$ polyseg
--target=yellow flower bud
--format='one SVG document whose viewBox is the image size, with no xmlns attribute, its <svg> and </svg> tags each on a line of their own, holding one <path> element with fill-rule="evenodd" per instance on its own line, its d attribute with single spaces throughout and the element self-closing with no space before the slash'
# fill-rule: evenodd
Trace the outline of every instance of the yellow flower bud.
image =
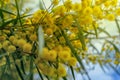
<svg viewBox="0 0 120 80">
<path fill-rule="evenodd" d="M 13 53 L 16 49 L 16 47 L 12 45 L 8 46 L 7 52 L 8 51 L 9 53 Z"/>
<path fill-rule="evenodd" d="M 60 65 L 57 70 L 57 73 L 59 77 L 65 77 L 67 73 L 66 72 L 65 66 L 64 68 L 62 65 Z"/>
<path fill-rule="evenodd" d="M 17 42 L 17 47 L 18 45 L 21 49 L 25 43 L 26 45 L 26 41 L 23 39 L 19 39 Z"/>
<path fill-rule="evenodd" d="M 75 66 L 77 62 L 76 58 L 75 57 L 71 57 L 68 61 L 68 64 L 71 66 Z"/>
<path fill-rule="evenodd" d="M 116 20 L 115 19 L 115 18 L 114 14 L 108 14 L 106 18 L 110 21 Z"/>
<path fill-rule="evenodd" d="M 29 53 L 30 53 L 32 49 L 32 45 L 29 43 L 27 43 L 23 45 L 23 51 Z"/>
<path fill-rule="evenodd" d="M 36 34 L 32 34 L 30 37 L 31 42 L 32 41 L 36 41 L 37 39 L 37 38 Z"/>
</svg>

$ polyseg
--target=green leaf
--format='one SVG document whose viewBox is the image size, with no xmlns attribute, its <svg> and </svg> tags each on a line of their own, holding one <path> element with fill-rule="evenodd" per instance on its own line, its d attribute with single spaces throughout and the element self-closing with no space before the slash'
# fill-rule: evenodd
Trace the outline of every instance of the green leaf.
<svg viewBox="0 0 120 80">
<path fill-rule="evenodd" d="M 102 31 L 103 32 L 107 35 L 109 36 L 107 37 L 111 37 L 111 36 L 106 30 L 99 27 L 98 26 L 98 30 Z"/>
<path fill-rule="evenodd" d="M 33 56 L 30 56 L 30 72 L 31 76 L 30 74 L 30 80 L 33 80 Z"/>
<path fill-rule="evenodd" d="M 20 62 L 21 66 L 21 70 L 22 70 L 24 74 L 26 74 L 25 71 L 24 65 L 24 61 L 22 59 Z"/>
<path fill-rule="evenodd" d="M 5 54 L 0 54 L 0 58 L 4 57 L 9 54 L 7 53 L 3 53 Z"/>
<path fill-rule="evenodd" d="M 76 80 L 75 77 L 74 71 L 72 66 L 70 66 L 70 67 L 72 74 L 74 80 Z"/>
<path fill-rule="evenodd" d="M 41 73 L 38 68 L 37 65 L 35 65 L 39 75 L 41 79 L 42 80 L 44 80 L 44 78 L 43 78 Z"/>
<path fill-rule="evenodd" d="M 85 50 L 86 48 L 85 38 L 83 33 L 84 33 L 82 28 L 80 26 L 78 22 L 77 23 L 77 19 L 76 21 L 78 29 L 79 33 L 78 31 L 78 36 L 82 44 L 82 49 Z"/>
<path fill-rule="evenodd" d="M 94 48 L 97 52 L 97 54 L 100 54 L 99 50 L 90 42 L 89 42 L 91 46 L 92 48 L 93 46 L 93 50 Z"/>
<path fill-rule="evenodd" d="M 2 20 L 2 25 L 4 22 L 4 16 L 2 12 L 2 10 L 0 10 L 0 17 Z"/>
<path fill-rule="evenodd" d="M 115 21 L 115 22 L 117 26 L 119 34 L 120 34 L 120 26 L 116 18 Z"/>
<path fill-rule="evenodd" d="M 44 9 L 43 4 L 41 0 L 39 0 L 39 7 L 41 10 L 45 10 L 45 7 Z"/>
<path fill-rule="evenodd" d="M 0 11 L 13 15 L 15 15 L 15 14 L 6 10 L 2 9 L 0 9 Z"/>
<path fill-rule="evenodd" d="M 98 34 L 96 26 L 93 24 L 93 27 L 95 32 L 96 38 L 98 38 Z"/>
<path fill-rule="evenodd" d="M 21 27 L 22 27 L 22 22 L 21 21 L 19 8 L 18 3 L 18 1 L 16 0 L 15 1 L 17 12 L 17 21 L 18 19 Z"/>
<path fill-rule="evenodd" d="M 14 55 L 12 55 L 14 62 L 16 69 L 21 79 L 22 80 L 24 80 L 24 78 L 21 72 L 21 70 L 20 70 L 18 65 L 16 64 Z"/>
<path fill-rule="evenodd" d="M 10 20 L 9 20 L 5 22 L 3 22 L 5 23 L 0 26 L 0 29 L 5 29 L 3 28 L 7 27 L 8 24 L 13 23 L 14 23 L 14 25 L 18 23 L 16 23 L 18 19 L 12 19 Z M 32 15 L 30 14 L 25 16 L 20 17 L 21 19 Z"/>
<path fill-rule="evenodd" d="M 120 53 L 119 48 L 112 42 L 108 40 L 105 40 L 112 45 L 116 51 L 116 52 Z"/>
</svg>

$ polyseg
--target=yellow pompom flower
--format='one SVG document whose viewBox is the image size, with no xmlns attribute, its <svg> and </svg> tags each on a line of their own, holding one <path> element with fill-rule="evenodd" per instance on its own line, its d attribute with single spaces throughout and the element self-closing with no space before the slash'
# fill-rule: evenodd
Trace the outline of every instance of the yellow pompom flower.
<svg viewBox="0 0 120 80">
<path fill-rule="evenodd" d="M 71 57 L 70 59 L 69 57 L 68 64 L 71 66 L 75 66 L 77 62 L 76 58 L 75 57 Z"/>
<path fill-rule="evenodd" d="M 25 43 L 22 48 L 23 48 L 23 51 L 29 53 L 30 53 L 32 49 L 32 45 L 29 43 Z"/>
<path fill-rule="evenodd" d="M 57 52 L 55 50 L 51 50 L 49 51 L 49 55 L 48 59 L 51 61 L 55 61 L 57 56 Z"/>
<path fill-rule="evenodd" d="M 76 38 L 76 34 L 75 33 L 71 33 L 69 37 L 71 38 L 69 39 L 75 39 Z"/>
<path fill-rule="evenodd" d="M 9 41 L 13 42 L 15 40 L 15 36 L 10 36 Z"/>
<path fill-rule="evenodd" d="M 53 11 L 55 15 L 58 15 L 63 16 L 66 11 L 66 10 L 65 6 L 59 6 L 55 8 L 54 7 Z"/>
<path fill-rule="evenodd" d="M 3 42 L 2 47 L 6 50 L 7 50 L 9 45 L 10 45 L 10 42 L 6 40 L 6 41 Z"/>
<path fill-rule="evenodd" d="M 102 12 L 100 6 L 94 6 L 93 11 L 93 15 L 98 16 L 101 14 L 102 14 Z"/>
<path fill-rule="evenodd" d="M 6 37 L 2 35 L 1 37 L 0 35 L 0 42 L 4 42 L 2 41 L 6 40 Z"/>
<path fill-rule="evenodd" d="M 13 53 L 16 49 L 16 47 L 12 45 L 8 46 L 7 52 L 8 51 L 9 53 Z"/>
<path fill-rule="evenodd" d="M 77 12 L 81 11 L 82 7 L 80 3 L 76 3 L 72 5 L 72 9 Z"/>
<path fill-rule="evenodd" d="M 113 14 L 109 14 L 105 17 L 110 21 L 114 21 L 115 19 L 115 15 Z"/>
<path fill-rule="evenodd" d="M 70 0 L 66 0 L 64 3 L 65 6 L 67 10 L 68 10 L 72 9 L 72 1 Z"/>
<path fill-rule="evenodd" d="M 12 42 L 12 44 L 17 46 L 18 39 L 15 38 Z"/>
<path fill-rule="evenodd" d="M 111 3 L 112 6 L 116 6 L 118 2 L 118 0 L 112 0 Z"/>
<path fill-rule="evenodd" d="M 48 71 L 49 71 L 48 74 L 50 77 L 55 77 L 56 75 L 55 71 L 56 73 L 56 69 L 52 67 L 50 67 Z"/>
<path fill-rule="evenodd" d="M 58 70 L 57 68 L 57 73 L 59 77 L 65 77 L 67 74 L 65 67 L 62 66 L 64 65 L 59 65 Z"/>
<path fill-rule="evenodd" d="M 37 39 L 37 38 L 36 34 L 32 34 L 31 36 L 30 34 L 30 40 L 32 41 L 36 41 Z"/>
<path fill-rule="evenodd" d="M 120 8 L 118 8 L 115 13 L 116 13 L 116 15 L 120 16 Z"/>
<path fill-rule="evenodd" d="M 21 49 L 25 43 L 26 45 L 26 41 L 23 39 L 19 39 L 17 42 L 17 47 L 18 45 Z"/>
<path fill-rule="evenodd" d="M 79 48 L 83 47 L 82 46 L 81 42 L 79 41 L 81 40 L 76 40 L 72 42 L 74 46 L 74 47 Z"/>
<path fill-rule="evenodd" d="M 47 28 L 45 31 L 46 34 L 48 35 L 52 35 L 53 34 L 53 30 L 51 28 Z"/>
<path fill-rule="evenodd" d="M 49 51 L 48 48 L 43 48 L 42 58 L 48 60 L 49 55 Z"/>
<path fill-rule="evenodd" d="M 86 15 L 90 15 L 94 12 L 93 11 L 91 7 L 87 7 L 83 10 L 83 14 Z"/>
<path fill-rule="evenodd" d="M 60 51 L 58 55 L 60 59 L 62 59 L 64 61 L 68 61 L 71 56 L 69 51 Z"/>
<path fill-rule="evenodd" d="M 111 5 L 111 1 L 106 1 L 104 4 L 105 7 L 109 7 Z"/>
</svg>

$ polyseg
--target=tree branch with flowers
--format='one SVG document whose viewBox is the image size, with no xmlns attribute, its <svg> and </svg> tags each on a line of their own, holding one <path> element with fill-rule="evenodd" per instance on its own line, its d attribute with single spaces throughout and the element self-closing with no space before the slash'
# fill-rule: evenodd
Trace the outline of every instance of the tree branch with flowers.
<svg viewBox="0 0 120 80">
<path fill-rule="evenodd" d="M 24 7 L 29 1 L 27 0 L 1 0 L 0 3 L 0 80 L 14 80 L 18 79 L 19 80 L 35 80 L 35 75 L 39 75 L 38 79 L 43 80 L 69 80 L 69 79 L 77 80 L 76 75 L 80 73 L 84 80 L 84 76 L 88 80 L 92 80 L 91 76 L 90 76 L 89 72 L 97 63 L 105 73 L 105 68 L 108 66 L 112 68 L 115 72 L 120 73 L 117 69 L 119 67 L 120 61 L 120 32 L 119 20 L 120 12 L 120 5 L 118 0 L 80 0 L 76 3 L 71 0 L 50 0 L 50 6 L 47 7 L 44 0 L 40 0 L 40 8 L 35 11 L 26 7 L 26 11 Z M 112 26 L 117 28 L 118 31 L 116 31 L 117 35 L 112 35 L 105 29 L 101 26 L 105 20 L 109 23 L 113 21 L 116 26 Z M 99 43 L 100 49 L 98 49 L 96 45 L 95 44 Z M 101 37 L 101 33 L 103 33 L 106 35 Z M 92 64 L 92 68 L 89 66 Z M 102 40 L 102 42 L 98 41 Z"/>
</svg>

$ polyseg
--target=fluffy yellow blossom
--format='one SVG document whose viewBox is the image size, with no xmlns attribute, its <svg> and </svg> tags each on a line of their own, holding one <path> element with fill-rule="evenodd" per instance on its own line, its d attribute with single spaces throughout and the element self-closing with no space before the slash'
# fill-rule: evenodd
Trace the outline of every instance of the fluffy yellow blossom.
<svg viewBox="0 0 120 80">
<path fill-rule="evenodd" d="M 109 7 L 111 5 L 111 1 L 106 1 L 104 4 L 105 7 Z"/>
<path fill-rule="evenodd" d="M 96 0 L 95 3 L 96 5 L 100 5 L 102 3 L 101 0 Z"/>
<path fill-rule="evenodd" d="M 86 0 L 83 0 L 82 3 L 82 8 L 86 8 L 89 4 Z"/>
<path fill-rule="evenodd" d="M 42 58 L 46 59 L 47 61 L 49 57 L 49 52 L 48 48 L 43 48 Z"/>
<path fill-rule="evenodd" d="M 71 56 L 69 52 L 67 51 L 60 51 L 58 55 L 60 59 L 62 59 L 64 61 L 68 61 Z"/>
<path fill-rule="evenodd" d="M 76 38 L 76 34 L 75 33 L 71 33 L 69 37 L 71 38 L 69 39 L 75 39 Z"/>
<path fill-rule="evenodd" d="M 18 39 L 15 38 L 12 42 L 12 44 L 17 46 Z"/>
<path fill-rule="evenodd" d="M 2 35 L 0 37 L 0 42 L 4 42 L 2 41 L 6 40 L 6 37 Z"/>
<path fill-rule="evenodd" d="M 15 40 L 15 36 L 10 36 L 9 40 L 12 42 Z"/>
<path fill-rule="evenodd" d="M 50 77 L 55 77 L 56 75 L 56 69 L 52 67 L 50 67 L 48 71 L 49 71 L 48 74 Z"/>
<path fill-rule="evenodd" d="M 100 6 L 94 6 L 93 9 L 93 15 L 98 16 L 101 14 L 102 14 L 102 12 Z"/>
<path fill-rule="evenodd" d="M 110 21 L 114 21 L 115 19 L 115 15 L 113 14 L 109 14 L 105 17 Z"/>
<path fill-rule="evenodd" d="M 82 7 L 80 3 L 75 3 L 72 5 L 72 9 L 77 12 L 81 11 Z"/>
<path fill-rule="evenodd" d="M 63 47 L 63 50 L 68 51 L 70 53 L 71 53 L 71 49 L 67 46 Z"/>
<path fill-rule="evenodd" d="M 116 13 L 116 15 L 120 16 L 120 8 L 118 8 L 115 13 Z"/>
<path fill-rule="evenodd" d="M 51 61 L 55 61 L 57 56 L 57 52 L 54 50 L 50 50 L 48 55 L 49 57 L 47 58 Z"/>
<path fill-rule="evenodd" d="M 45 31 L 46 34 L 48 35 L 52 35 L 53 34 L 53 30 L 51 28 L 47 28 Z"/>
<path fill-rule="evenodd" d="M 65 6 L 61 5 L 62 6 L 59 6 L 53 9 L 54 14 L 57 15 L 63 16 L 65 14 L 66 10 Z"/>
<path fill-rule="evenodd" d="M 8 46 L 7 52 L 8 51 L 9 53 L 13 53 L 16 49 L 16 47 L 12 45 Z"/>
<path fill-rule="evenodd" d="M 72 1 L 70 0 L 66 0 L 64 3 L 65 6 L 67 10 L 68 10 L 72 9 Z"/>
<path fill-rule="evenodd" d="M 57 68 L 57 73 L 59 77 L 65 77 L 67 73 L 65 67 L 63 65 L 59 65 L 58 70 Z"/>
<path fill-rule="evenodd" d="M 37 35 L 35 34 L 31 34 L 30 37 L 31 42 L 32 41 L 36 41 L 37 39 Z"/>
<path fill-rule="evenodd" d="M 29 53 L 30 53 L 32 49 L 32 45 L 29 43 L 25 43 L 22 48 L 23 48 L 23 51 Z"/>
<path fill-rule="evenodd" d="M 75 66 L 77 62 L 76 58 L 75 57 L 71 57 L 70 59 L 69 57 L 68 64 L 71 66 Z"/>
<path fill-rule="evenodd" d="M 90 15 L 94 12 L 93 11 L 91 7 L 87 7 L 83 10 L 83 14 L 86 15 Z"/>
<path fill-rule="evenodd" d="M 65 42 L 65 40 L 63 36 L 59 38 L 60 43 L 64 44 Z"/>
<path fill-rule="evenodd" d="M 7 50 L 9 45 L 10 45 L 10 42 L 6 40 L 6 41 L 3 42 L 2 47 L 6 50 Z"/>
<path fill-rule="evenodd" d="M 79 41 L 81 40 L 76 40 L 72 42 L 74 46 L 74 47 L 79 48 L 83 47 L 82 46 L 81 42 Z"/>
<path fill-rule="evenodd" d="M 118 2 L 118 0 L 111 0 L 111 4 L 112 6 L 116 6 Z"/>
<path fill-rule="evenodd" d="M 25 46 L 26 42 L 24 39 L 19 39 L 17 42 L 17 47 L 18 45 L 21 49 L 23 46 L 24 44 Z"/>
</svg>

